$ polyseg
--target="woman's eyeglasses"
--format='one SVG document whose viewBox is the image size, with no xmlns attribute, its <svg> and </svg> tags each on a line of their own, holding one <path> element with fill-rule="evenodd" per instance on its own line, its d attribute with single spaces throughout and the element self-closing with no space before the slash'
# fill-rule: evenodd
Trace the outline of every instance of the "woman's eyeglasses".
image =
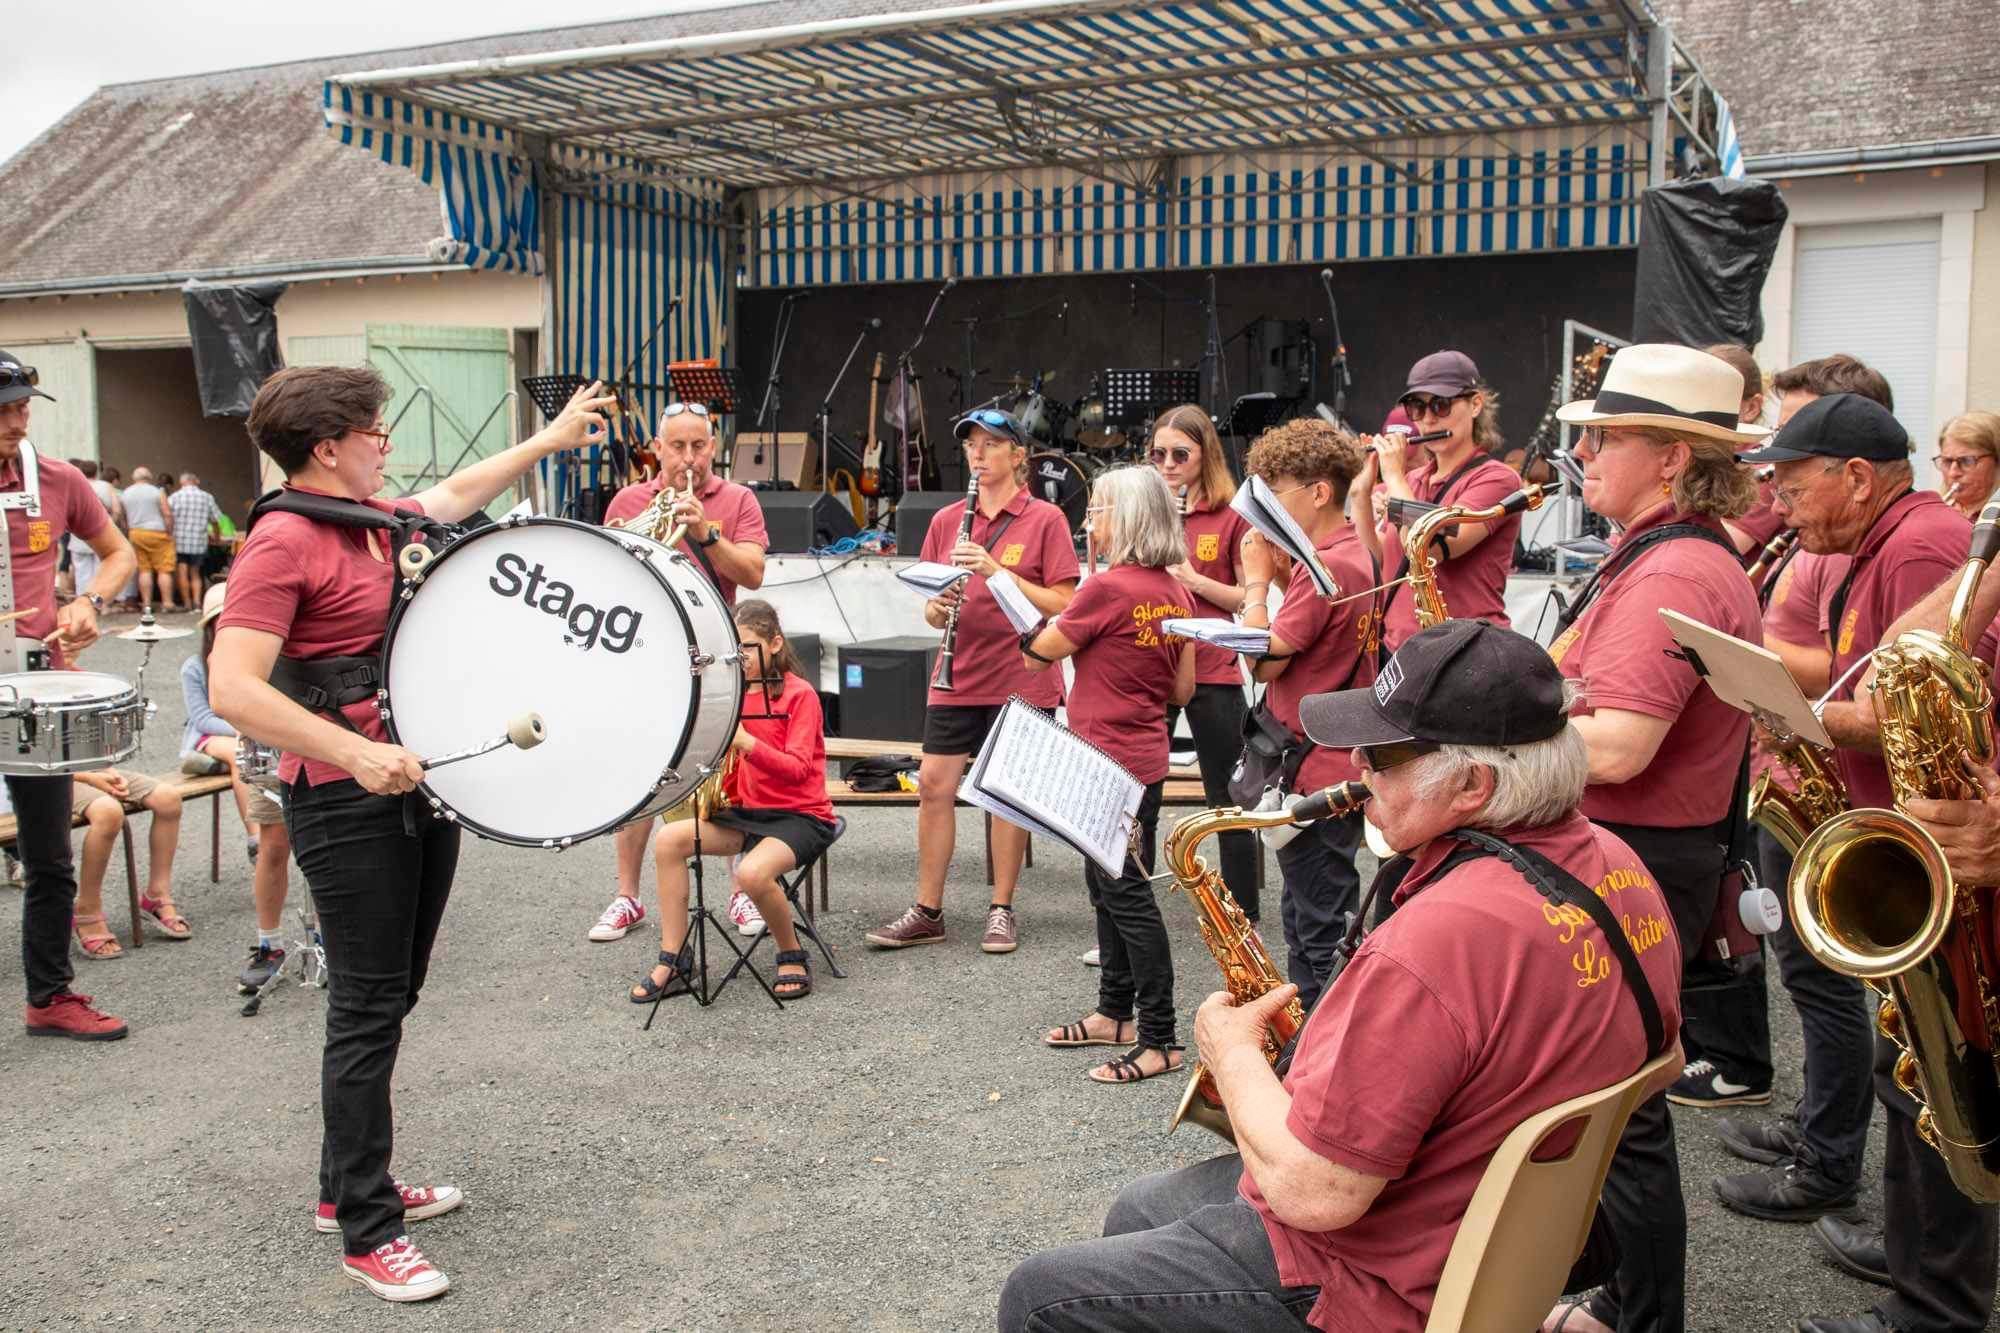
<svg viewBox="0 0 2000 1333">
<path fill-rule="evenodd" d="M 390 434 L 386 431 L 356 428 L 348 432 L 353 435 L 373 440 L 377 449 L 381 454 L 386 455 L 390 453 L 392 448 Z"/>
<path fill-rule="evenodd" d="M 1410 394 L 1399 400 L 1399 405 L 1413 421 L 1420 416 L 1443 417 L 1451 411 L 1455 403 L 1471 395 L 1461 394 L 1448 397 L 1438 397 L 1420 394 Z"/>
<path fill-rule="evenodd" d="M 1184 447 L 1153 447 L 1149 453 L 1150 462 L 1155 466 L 1166 465 L 1169 461 L 1176 466 L 1186 465 L 1194 456 L 1194 451 Z"/>
<path fill-rule="evenodd" d="M 1422 757 L 1436 752 L 1442 748 L 1439 743 L 1419 740 L 1358 747 L 1364 766 L 1374 772 L 1383 772 Z"/>
<path fill-rule="evenodd" d="M 1973 468 L 1990 456 L 1985 454 L 1955 455 L 1938 454 L 1933 456 L 1931 462 L 1941 471 L 1956 471 Z"/>
</svg>

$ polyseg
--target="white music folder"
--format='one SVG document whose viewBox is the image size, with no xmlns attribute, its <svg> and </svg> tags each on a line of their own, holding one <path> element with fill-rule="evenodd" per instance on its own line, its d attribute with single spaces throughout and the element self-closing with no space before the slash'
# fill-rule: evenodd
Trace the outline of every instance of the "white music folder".
<svg viewBox="0 0 2000 1333">
<path fill-rule="evenodd" d="M 958 789 L 958 799 L 1028 831 L 1051 837 L 1077 850 L 1113 876 L 1120 873 L 1131 848 L 1144 786 L 1118 763 L 1052 717 L 1016 696 L 1006 704 Z"/>
<path fill-rule="evenodd" d="M 1829 749 L 1835 745 L 1814 708 L 1777 655 L 1763 646 L 1740 639 L 1670 609 L 1662 609 L 1659 613 L 1695 669 L 1718 699 L 1747 712 L 1772 731 L 1782 730 L 1802 740 Z"/>
</svg>

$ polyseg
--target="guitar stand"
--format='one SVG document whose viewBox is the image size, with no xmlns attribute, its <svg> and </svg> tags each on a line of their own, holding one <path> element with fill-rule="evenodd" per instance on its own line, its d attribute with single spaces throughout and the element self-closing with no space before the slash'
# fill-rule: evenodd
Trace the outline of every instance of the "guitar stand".
<svg viewBox="0 0 2000 1333">
<path fill-rule="evenodd" d="M 730 931 L 717 921 L 705 898 L 705 879 L 699 833 L 700 820 L 696 817 L 692 867 L 693 898 L 690 913 L 690 939 L 694 942 L 696 959 L 693 973 L 684 977 L 686 988 L 672 994 L 662 994 L 652 1001 L 642 1031 L 650 1031 L 660 1005 L 668 999 L 690 995 L 702 1009 L 711 1005 L 740 970 L 747 970 L 755 978 L 774 1004 L 783 1011 L 785 1002 L 776 995 L 771 983 L 750 959 L 750 953 L 737 944 Z M 708 960 L 707 933 L 714 930 L 737 957 L 737 963 L 719 979 L 711 981 Z M 688 940 L 683 940 L 682 953 L 686 953 Z"/>
</svg>

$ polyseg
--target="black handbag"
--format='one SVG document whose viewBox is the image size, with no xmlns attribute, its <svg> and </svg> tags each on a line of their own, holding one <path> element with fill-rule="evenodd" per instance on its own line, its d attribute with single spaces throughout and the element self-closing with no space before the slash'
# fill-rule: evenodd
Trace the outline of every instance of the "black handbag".
<svg viewBox="0 0 2000 1333">
<path fill-rule="evenodd" d="M 1281 793 L 1290 793 L 1309 748 L 1308 742 L 1296 736 L 1269 712 L 1262 699 L 1246 715 L 1242 731 L 1243 745 L 1228 784 L 1230 799 L 1244 809 L 1254 808 L 1262 801 L 1267 790 L 1275 788 Z"/>
</svg>

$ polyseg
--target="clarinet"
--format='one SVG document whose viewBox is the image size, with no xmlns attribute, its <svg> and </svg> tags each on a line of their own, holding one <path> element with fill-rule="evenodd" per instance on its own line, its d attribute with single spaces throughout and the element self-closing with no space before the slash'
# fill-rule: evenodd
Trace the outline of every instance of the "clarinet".
<svg viewBox="0 0 2000 1333">
<path fill-rule="evenodd" d="M 961 582 L 961 597 L 950 608 L 937 661 L 937 667 L 931 687 L 943 692 L 953 692 L 952 667 L 960 611 L 969 592 L 970 577 Z M 977 511 L 980 474 L 975 469 L 967 468 L 970 475 L 965 498 L 965 509 L 954 546 L 968 542 Z"/>
</svg>

